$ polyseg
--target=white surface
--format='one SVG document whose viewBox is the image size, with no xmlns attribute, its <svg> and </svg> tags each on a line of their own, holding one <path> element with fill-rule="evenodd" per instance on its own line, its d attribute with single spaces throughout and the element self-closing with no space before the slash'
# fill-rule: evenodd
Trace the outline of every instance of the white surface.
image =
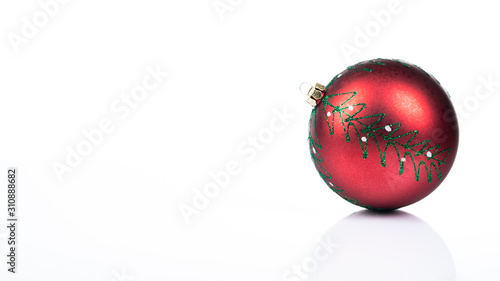
<svg viewBox="0 0 500 281">
<path fill-rule="evenodd" d="M 428 224 L 449 250 L 458 280 L 499 280 L 500 246 L 498 220 L 498 155 L 496 147 L 500 85 L 496 84 L 487 93 L 480 79 L 500 80 L 499 62 L 498 9 L 489 1 L 474 1 L 463 5 L 455 1 L 401 1 L 398 7 L 387 1 L 223 1 L 234 6 L 220 18 L 211 1 L 72 1 L 60 6 L 46 24 L 16 50 L 8 39 L 23 30 L 23 17 L 30 19 L 42 10 L 37 1 L 1 1 L 0 6 L 0 77 L 2 138 L 0 148 L 1 176 L 10 165 L 19 168 L 19 274 L 7 274 L 5 264 L 0 267 L 0 280 L 144 280 L 283 280 L 286 273 L 309 257 L 324 234 L 345 217 L 360 210 L 331 192 L 318 176 L 310 160 L 307 141 L 307 126 L 310 110 L 298 88 L 303 81 L 324 83 L 353 62 L 380 57 L 398 58 L 413 62 L 435 76 L 448 90 L 462 117 L 460 148 L 454 168 L 441 186 L 425 200 L 402 210 Z M 82 130 L 92 131 L 98 128 L 104 129 L 102 142 L 60 181 L 52 169 L 53 162 L 65 163 L 67 145 L 73 149 L 85 139 Z M 230 181 L 187 225 L 178 207 L 190 203 L 195 193 L 205 188 L 216 193 L 210 173 L 231 172 Z M 135 102 L 127 100 L 136 86 L 157 81 L 149 79 L 147 67 L 170 73 Z M 349 58 L 340 49 L 355 42 L 358 30 L 369 27 L 373 35 Z M 375 25 L 373 16 L 391 10 L 391 19 Z M 0 253 L 6 255 L 6 228 L 0 228 Z M 6 191 L 0 194 L 1 218 L 6 212 Z M 369 267 L 361 257 L 355 269 L 361 272 Z M 283 107 L 292 117 L 283 121 Z M 356 274 L 345 280 L 362 280 Z M 435 259 L 448 263 L 446 255 Z M 398 250 L 387 244 L 388 253 Z M 398 228 L 397 220 L 390 227 Z"/>
</svg>

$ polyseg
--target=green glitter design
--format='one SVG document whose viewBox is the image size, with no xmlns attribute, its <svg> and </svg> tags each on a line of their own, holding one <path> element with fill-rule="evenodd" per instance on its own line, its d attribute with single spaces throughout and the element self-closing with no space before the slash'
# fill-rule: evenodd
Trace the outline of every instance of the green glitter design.
<svg viewBox="0 0 500 281">
<path fill-rule="evenodd" d="M 327 88 L 332 84 L 339 78 L 342 76 L 343 77 L 347 75 L 355 72 L 362 71 L 372 72 L 374 70 L 367 68 L 361 68 L 357 69 L 358 66 L 362 64 L 366 65 L 369 64 L 382 65 L 386 65 L 385 63 L 375 60 L 370 60 L 368 61 L 363 61 L 348 67 L 348 68 L 345 70 L 349 72 L 344 73 L 345 71 L 342 72 L 336 75 L 330 82 L 326 87 Z"/>
<path fill-rule="evenodd" d="M 411 66 L 405 62 L 400 60 L 396 60 L 398 59 L 394 60 L 394 61 L 398 62 L 402 65 L 408 68 L 411 68 Z"/>
<path fill-rule="evenodd" d="M 315 153 L 313 153 L 313 145 L 318 149 L 322 149 L 319 139 L 316 134 L 315 140 L 309 133 L 310 154 L 317 170 L 324 181 L 330 188 L 342 198 L 351 203 L 358 206 L 370 209 L 377 210 L 383 210 L 385 209 L 374 208 L 370 206 L 364 205 L 359 203 L 359 200 L 350 197 L 346 194 L 344 190 L 334 184 L 329 180 L 333 177 L 320 165 L 323 161 L 322 157 L 318 154 L 317 154 L 319 158 L 316 157 Z M 310 117 L 309 124 L 314 123 L 314 128 L 316 128 L 316 108 L 314 108 L 312 112 Z"/>
<path fill-rule="evenodd" d="M 335 115 L 339 115 L 347 142 L 352 141 L 348 130 L 352 126 L 354 129 L 362 150 L 363 160 L 368 157 L 367 145 L 372 139 L 378 148 L 382 168 L 386 166 L 387 151 L 391 146 L 395 149 L 400 165 L 400 176 L 404 171 L 405 162 L 400 161 L 402 157 L 410 156 L 414 169 L 416 181 L 420 181 L 420 172 L 422 164 L 426 170 L 429 184 L 432 182 L 432 176 L 431 169 L 436 170 L 439 180 L 442 180 L 441 164 L 446 164 L 446 160 L 451 152 L 451 148 L 439 151 L 441 144 L 430 147 L 430 140 L 426 140 L 415 144 L 412 143 L 419 133 L 418 131 L 411 131 L 395 137 L 401 126 L 401 123 L 388 124 L 392 131 L 386 132 L 386 125 L 380 124 L 387 114 L 383 113 L 360 117 L 355 117 L 366 108 L 366 104 L 363 103 L 348 105 L 347 104 L 358 92 L 347 92 L 325 96 L 322 100 L 325 112 L 325 118 L 329 119 L 326 115 L 328 106 L 332 107 L 332 124 L 327 121 L 330 132 L 330 136 L 334 134 L 334 129 Z M 437 166 L 433 161 L 428 168 L 426 163 L 421 159 L 417 166 L 413 157 L 424 155 L 429 150 L 432 154 L 431 158 L 427 156 L 427 160 L 433 160 L 437 162 Z M 348 98 L 339 106 L 335 106 L 330 103 L 329 99 L 346 94 Z M 344 111 L 350 107 L 361 107 L 352 116 Z M 387 142 L 382 152 L 377 136 Z M 369 125 L 362 122 L 364 119 L 377 118 L 374 122 Z M 403 143 L 397 140 L 407 136 L 412 136 L 407 142 Z M 361 134 L 366 134 L 366 145 L 364 145 L 361 138 Z M 443 153 L 447 153 L 445 157 L 441 160 L 435 157 Z M 407 150 L 401 157 L 399 147 Z M 355 124 L 361 125 L 363 127 L 360 133 Z M 418 146 L 422 146 L 417 150 Z"/>
<path fill-rule="evenodd" d="M 368 157 L 367 147 L 372 139 L 377 147 L 381 161 L 381 166 L 386 167 L 387 152 L 390 147 L 394 148 L 400 165 L 399 174 L 403 175 L 405 166 L 405 162 L 401 161 L 402 157 L 408 161 L 407 156 L 411 159 L 416 181 L 420 181 L 420 173 L 422 165 L 425 168 L 428 182 L 432 183 L 432 169 L 435 170 L 439 180 L 442 180 L 441 164 L 446 164 L 446 160 L 449 156 L 451 152 L 451 147 L 440 151 L 440 144 L 430 147 L 430 140 L 426 140 L 416 143 L 412 143 L 419 133 L 418 130 L 407 132 L 398 136 L 394 135 L 401 128 L 401 123 L 387 124 L 392 130 L 387 132 L 384 124 L 379 124 L 385 118 L 386 114 L 382 113 L 366 116 L 357 116 L 367 107 L 365 103 L 351 104 L 347 103 L 359 93 L 354 92 L 348 92 L 329 95 L 322 98 L 325 115 L 330 133 L 330 135 L 334 135 L 334 124 L 337 114 L 340 119 L 347 143 L 351 142 L 351 137 L 349 133 L 349 127 L 353 127 L 361 149 L 363 160 Z M 314 140 L 310 132 L 309 136 L 310 148 L 310 153 L 316 168 L 327 185 L 340 196 L 353 204 L 370 209 L 377 210 L 384 210 L 379 208 L 374 208 L 370 206 L 359 204 L 359 200 L 347 196 L 345 191 L 331 182 L 332 177 L 320 164 L 324 161 L 319 154 L 313 152 L 314 146 L 316 150 L 322 149 L 317 133 Z M 362 62 L 347 68 L 349 71 L 343 74 L 336 75 L 328 85 L 329 86 L 340 77 L 352 73 L 359 71 L 365 71 L 372 72 L 373 69 L 363 68 L 355 68 L 362 64 L 368 64 L 385 65 L 383 62 L 373 60 L 365 62 Z M 431 161 L 429 167 L 423 159 L 416 164 L 414 157 L 425 155 L 426 152 L 432 152 L 431 157 L 426 157 L 427 161 Z M 334 97 L 347 97 L 340 105 L 335 105 L 330 102 Z M 314 121 L 314 127 L 316 131 L 316 108 L 314 108 L 311 114 L 309 124 Z M 343 110 L 350 108 L 360 108 L 351 115 Z M 327 107 L 331 107 L 332 120 L 331 125 L 327 114 Z M 363 121 L 370 118 L 377 119 L 367 126 Z M 378 138 L 387 142 L 382 151 Z M 366 134 L 366 141 L 364 145 L 360 134 L 365 134 Z M 405 143 L 401 142 L 401 138 L 407 137 L 411 136 Z M 442 160 L 435 158 L 442 154 L 446 154 Z M 357 124 L 362 126 L 361 133 L 356 126 Z M 403 62 L 395 60 L 405 66 L 411 67 Z M 427 74 L 435 80 L 433 76 L 424 71 Z M 401 154 L 400 149 L 406 150 Z"/>
</svg>

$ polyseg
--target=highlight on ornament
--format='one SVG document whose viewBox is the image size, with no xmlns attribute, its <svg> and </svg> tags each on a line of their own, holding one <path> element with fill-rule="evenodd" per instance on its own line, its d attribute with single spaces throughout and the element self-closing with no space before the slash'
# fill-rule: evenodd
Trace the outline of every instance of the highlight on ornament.
<svg viewBox="0 0 500 281">
<path fill-rule="evenodd" d="M 452 168 L 457 152 L 459 140 L 459 131 L 456 113 L 449 96 L 437 79 L 416 65 L 401 60 L 385 59 L 374 59 L 355 64 L 338 74 L 325 86 L 318 83 L 310 87 L 307 96 L 307 103 L 313 107 L 309 123 L 309 144 L 311 157 L 317 172 L 330 189 L 349 202 L 368 209 L 382 211 L 397 209 L 414 203 L 424 198 L 434 191 L 444 180 Z"/>
</svg>

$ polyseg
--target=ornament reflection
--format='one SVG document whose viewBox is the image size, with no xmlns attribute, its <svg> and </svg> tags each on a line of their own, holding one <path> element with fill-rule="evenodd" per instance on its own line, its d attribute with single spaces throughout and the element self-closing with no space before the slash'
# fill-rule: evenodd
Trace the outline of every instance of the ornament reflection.
<svg viewBox="0 0 500 281">
<path fill-rule="evenodd" d="M 379 280 L 388 281 L 417 281 L 456 281 L 456 269 L 451 255 L 444 241 L 431 227 L 422 220 L 413 215 L 400 211 L 385 213 L 377 213 L 369 211 L 360 211 L 350 215 L 334 225 L 322 238 L 314 250 L 310 259 L 304 263 L 303 268 L 308 277 L 306 280 L 313 281 L 331 280 L 344 281 L 375 281 Z"/>
</svg>

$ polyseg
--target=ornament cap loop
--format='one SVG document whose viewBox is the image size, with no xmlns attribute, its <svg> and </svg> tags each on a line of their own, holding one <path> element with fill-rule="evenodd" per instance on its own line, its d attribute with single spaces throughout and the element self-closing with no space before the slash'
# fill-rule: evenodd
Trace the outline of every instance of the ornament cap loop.
<svg viewBox="0 0 500 281">
<path fill-rule="evenodd" d="M 315 107 L 320 103 L 322 98 L 323 98 L 325 90 L 326 90 L 325 86 L 318 83 L 316 83 L 314 87 L 311 87 L 308 93 L 307 103 L 314 107 Z"/>
</svg>

